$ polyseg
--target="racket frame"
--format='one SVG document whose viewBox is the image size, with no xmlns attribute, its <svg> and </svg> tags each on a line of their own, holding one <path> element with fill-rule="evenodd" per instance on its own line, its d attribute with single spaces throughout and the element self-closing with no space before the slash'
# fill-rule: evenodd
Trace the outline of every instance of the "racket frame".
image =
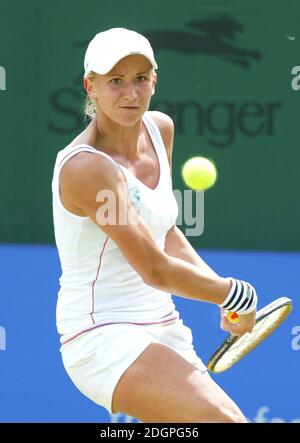
<svg viewBox="0 0 300 443">
<path fill-rule="evenodd" d="M 265 339 L 281 324 L 293 309 L 293 304 L 291 299 L 287 297 L 282 297 L 275 300 L 258 311 L 257 310 L 256 316 L 255 325 L 272 313 L 281 308 L 286 307 L 278 321 L 274 323 L 274 328 L 270 327 L 267 335 L 265 336 L 249 350 L 244 353 L 238 360 L 234 360 L 232 364 L 228 366 L 221 370 L 214 370 L 217 364 L 225 353 L 244 335 L 238 336 L 233 334 L 229 334 L 225 340 L 214 353 L 210 358 L 207 364 L 208 370 L 213 373 L 218 373 L 222 372 L 231 367 L 240 360 Z"/>
</svg>

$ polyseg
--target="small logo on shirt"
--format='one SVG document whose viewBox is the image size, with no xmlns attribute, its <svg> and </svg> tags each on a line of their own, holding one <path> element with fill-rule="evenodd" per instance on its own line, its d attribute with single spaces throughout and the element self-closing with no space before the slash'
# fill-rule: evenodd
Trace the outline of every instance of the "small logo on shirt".
<svg viewBox="0 0 300 443">
<path fill-rule="evenodd" d="M 133 203 L 137 211 L 138 212 L 139 212 L 140 206 L 141 196 L 140 189 L 135 187 L 130 189 L 129 190 L 129 194 L 131 202 Z"/>
<path fill-rule="evenodd" d="M 140 190 L 138 188 L 134 188 L 132 191 L 131 195 L 136 202 L 140 202 L 141 198 L 140 194 Z"/>
</svg>

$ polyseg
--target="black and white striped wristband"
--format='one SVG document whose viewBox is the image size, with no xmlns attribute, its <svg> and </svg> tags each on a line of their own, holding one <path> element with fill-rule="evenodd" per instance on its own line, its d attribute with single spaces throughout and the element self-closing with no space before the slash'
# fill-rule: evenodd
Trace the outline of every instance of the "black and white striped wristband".
<svg viewBox="0 0 300 443">
<path fill-rule="evenodd" d="M 233 278 L 229 278 L 232 284 L 232 286 L 228 295 L 222 304 L 218 306 L 224 309 L 235 312 L 239 314 L 247 314 L 255 310 L 257 305 L 258 299 L 256 292 L 253 286 L 247 282 L 239 280 Z"/>
</svg>

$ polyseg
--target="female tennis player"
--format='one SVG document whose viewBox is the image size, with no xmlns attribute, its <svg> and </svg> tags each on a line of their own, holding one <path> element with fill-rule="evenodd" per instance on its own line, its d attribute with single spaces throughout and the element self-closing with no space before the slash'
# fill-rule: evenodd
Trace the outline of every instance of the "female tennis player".
<svg viewBox="0 0 300 443">
<path fill-rule="evenodd" d="M 174 129 L 171 118 L 162 113 L 148 111 L 157 80 L 157 64 L 149 41 L 141 34 L 122 28 L 114 28 L 95 35 L 87 48 L 84 64 L 84 83 L 87 93 L 86 113 L 91 117 L 90 123 L 69 145 L 58 153 L 52 183 L 55 236 L 62 268 L 57 308 L 57 325 L 61 340 L 61 352 L 65 369 L 74 383 L 83 394 L 112 413 L 121 412 L 146 422 L 245 422 L 245 418 L 237 406 L 210 377 L 205 366 L 193 348 L 191 330 L 184 325 L 174 305 L 171 294 L 215 304 L 221 307 L 221 328 L 240 335 L 253 328 L 257 301 L 256 291 L 249 283 L 233 278 L 224 278 L 218 275 L 199 257 L 183 234 L 175 225 L 178 209 L 172 190 L 171 173 L 172 146 Z M 240 322 L 233 325 L 226 320 L 224 309 L 236 311 L 240 316 Z"/>
</svg>

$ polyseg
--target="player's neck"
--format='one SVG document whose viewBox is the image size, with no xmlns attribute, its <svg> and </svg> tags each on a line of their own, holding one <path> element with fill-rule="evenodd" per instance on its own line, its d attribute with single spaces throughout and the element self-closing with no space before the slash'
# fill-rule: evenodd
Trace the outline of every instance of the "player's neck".
<svg viewBox="0 0 300 443">
<path fill-rule="evenodd" d="M 121 126 L 108 119 L 101 118 L 101 120 L 95 119 L 95 128 L 97 131 L 97 138 L 95 147 L 110 155 L 114 155 L 122 158 L 126 161 L 133 162 L 138 156 L 139 141 L 142 135 L 142 120 L 139 121 L 132 126 L 128 127 Z"/>
</svg>

